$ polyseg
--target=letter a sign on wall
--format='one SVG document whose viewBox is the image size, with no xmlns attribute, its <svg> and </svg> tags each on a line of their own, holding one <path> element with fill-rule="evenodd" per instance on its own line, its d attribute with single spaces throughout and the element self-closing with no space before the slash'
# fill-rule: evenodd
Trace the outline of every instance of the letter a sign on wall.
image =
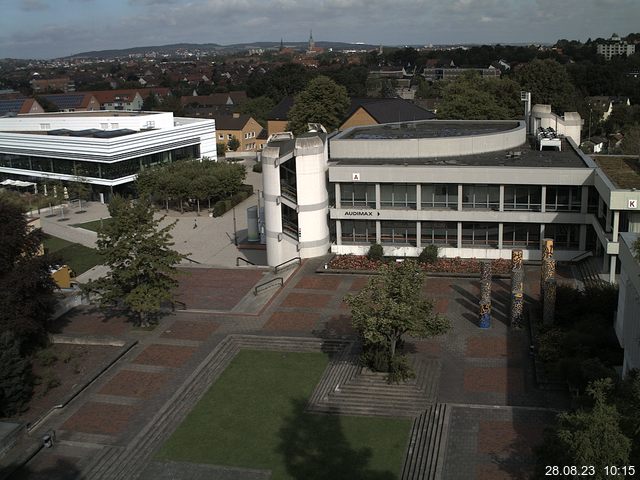
<svg viewBox="0 0 640 480">
<path fill-rule="evenodd" d="M 358 173 L 352 173 L 352 181 L 360 181 L 360 174 Z"/>
</svg>

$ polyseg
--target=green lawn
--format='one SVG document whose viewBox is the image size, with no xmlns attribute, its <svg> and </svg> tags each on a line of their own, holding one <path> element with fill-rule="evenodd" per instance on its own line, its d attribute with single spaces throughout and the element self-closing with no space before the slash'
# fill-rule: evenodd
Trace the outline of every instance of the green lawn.
<svg viewBox="0 0 640 480">
<path fill-rule="evenodd" d="M 97 220 L 79 224 L 75 224 L 71 226 L 76 227 L 77 227 L 97 232 L 99 227 L 103 224 L 107 224 L 113 220 L 110 218 L 105 218 L 101 220 Z"/>
<path fill-rule="evenodd" d="M 294 353 L 242 350 L 157 454 L 160 459 L 272 470 L 272 479 L 337 480 L 390 480 L 399 478 L 412 420 L 375 417 L 351 417 L 305 413 L 306 402 L 328 363 L 327 355 L 319 353 Z"/>
<path fill-rule="evenodd" d="M 96 250 L 55 237 L 51 236 L 47 236 L 43 243 L 46 251 L 59 258 L 73 270 L 76 275 L 80 275 L 94 266 L 103 263 Z"/>
</svg>

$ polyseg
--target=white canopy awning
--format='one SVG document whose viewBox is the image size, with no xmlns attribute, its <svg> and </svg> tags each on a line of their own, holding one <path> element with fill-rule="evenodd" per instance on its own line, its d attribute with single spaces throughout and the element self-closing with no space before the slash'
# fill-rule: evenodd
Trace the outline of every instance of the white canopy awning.
<svg viewBox="0 0 640 480">
<path fill-rule="evenodd" d="M 0 185 L 8 186 L 25 187 L 29 187 L 37 185 L 35 183 L 18 180 L 14 180 L 8 179 L 1 182 L 0 181 Z"/>
</svg>

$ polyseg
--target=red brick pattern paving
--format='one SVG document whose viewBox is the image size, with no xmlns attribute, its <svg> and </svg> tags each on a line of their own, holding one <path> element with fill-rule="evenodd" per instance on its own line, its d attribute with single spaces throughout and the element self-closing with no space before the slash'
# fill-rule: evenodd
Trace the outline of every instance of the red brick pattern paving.
<svg viewBox="0 0 640 480">
<path fill-rule="evenodd" d="M 449 299 L 447 298 L 440 298 L 435 301 L 435 312 L 442 314 L 446 314 L 448 309 L 449 303 Z"/>
<path fill-rule="evenodd" d="M 542 443 L 543 437 L 544 426 L 536 424 L 519 422 L 499 421 L 480 421 L 477 441 L 477 452 L 507 458 L 515 456 L 519 458 L 527 456 L 531 456 L 535 447 Z"/>
<path fill-rule="evenodd" d="M 195 268 L 180 270 L 185 273 L 178 278 L 180 284 L 176 292 L 176 299 L 185 304 L 188 309 L 231 310 L 262 278 L 264 272 L 253 270 L 215 269 Z"/>
<path fill-rule="evenodd" d="M 358 291 L 365 287 L 371 277 L 366 276 L 362 276 L 360 277 L 353 277 L 352 284 L 350 287 L 351 292 L 352 291 Z"/>
<path fill-rule="evenodd" d="M 171 338 L 184 340 L 203 341 L 207 339 L 212 333 L 216 331 L 220 324 L 210 321 L 200 321 L 178 320 L 172 324 L 162 333 L 161 337 L 166 338 Z"/>
<path fill-rule="evenodd" d="M 127 370 L 121 370 L 105 385 L 102 388 L 98 393 L 106 395 L 110 395 L 125 396 L 141 398 L 148 398 L 161 388 L 169 378 L 169 374 L 161 373 L 143 372 Z"/>
<path fill-rule="evenodd" d="M 352 335 L 356 333 L 352 325 L 352 320 L 351 315 L 339 314 L 341 315 L 335 315 L 331 317 L 325 326 L 325 331 L 330 334 L 337 335 Z"/>
<path fill-rule="evenodd" d="M 448 295 L 452 293 L 452 288 L 451 283 L 449 279 L 430 278 L 426 280 L 424 288 L 423 287 L 424 292 L 427 296 L 440 295 Z"/>
<path fill-rule="evenodd" d="M 332 295 L 309 293 L 290 293 L 285 299 L 281 305 L 284 307 L 294 307 L 317 308 L 326 308 L 332 299 Z"/>
<path fill-rule="evenodd" d="M 465 354 L 466 357 L 480 358 L 507 358 L 518 359 L 522 357 L 524 345 L 521 339 L 510 337 L 490 337 L 476 336 L 468 339 L 467 342 Z"/>
<path fill-rule="evenodd" d="M 65 334 L 84 334 L 97 335 L 122 336 L 135 326 L 126 316 L 117 313 L 105 313 L 94 310 L 82 308 L 78 308 L 58 319 L 52 329 L 56 332 L 60 332 L 64 331 Z"/>
<path fill-rule="evenodd" d="M 524 373 L 521 368 L 509 367 L 467 367 L 464 373 L 464 391 L 471 392 L 500 393 L 524 393 Z"/>
<path fill-rule="evenodd" d="M 144 349 L 133 361 L 133 363 L 154 365 L 170 367 L 179 367 L 185 363 L 192 355 L 196 350 L 196 348 L 180 346 L 166 345 L 159 345 L 153 344 Z"/>
<path fill-rule="evenodd" d="M 321 275 L 315 274 L 317 275 L 304 277 L 296 284 L 295 288 L 304 289 L 336 290 L 338 289 L 342 281 L 341 277 L 333 276 L 327 276 Z"/>
<path fill-rule="evenodd" d="M 72 416 L 62 425 L 62 429 L 93 434 L 116 435 L 124 431 L 137 408 L 129 405 L 118 405 L 95 402 L 87 402 Z"/>
<path fill-rule="evenodd" d="M 296 312 L 274 312 L 262 329 L 266 330 L 283 331 L 309 332 L 314 329 L 319 319 L 319 315 L 314 313 Z"/>
</svg>

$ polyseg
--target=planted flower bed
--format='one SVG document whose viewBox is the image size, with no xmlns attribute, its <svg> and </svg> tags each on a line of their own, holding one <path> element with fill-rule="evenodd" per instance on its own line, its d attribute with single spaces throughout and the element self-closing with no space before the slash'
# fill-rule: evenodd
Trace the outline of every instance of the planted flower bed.
<svg viewBox="0 0 640 480">
<path fill-rule="evenodd" d="M 481 261 L 475 258 L 469 259 L 457 257 L 453 258 L 438 258 L 434 263 L 425 263 L 421 264 L 423 269 L 427 272 L 438 273 L 453 273 L 458 274 L 479 273 Z M 395 260 L 390 258 L 383 261 L 375 260 L 371 260 L 365 256 L 359 255 L 337 255 L 331 259 L 328 265 L 328 269 L 343 270 L 352 270 L 375 271 L 384 263 Z M 494 274 L 509 274 L 511 269 L 510 260 L 503 259 L 491 260 L 492 266 L 492 270 Z"/>
</svg>

